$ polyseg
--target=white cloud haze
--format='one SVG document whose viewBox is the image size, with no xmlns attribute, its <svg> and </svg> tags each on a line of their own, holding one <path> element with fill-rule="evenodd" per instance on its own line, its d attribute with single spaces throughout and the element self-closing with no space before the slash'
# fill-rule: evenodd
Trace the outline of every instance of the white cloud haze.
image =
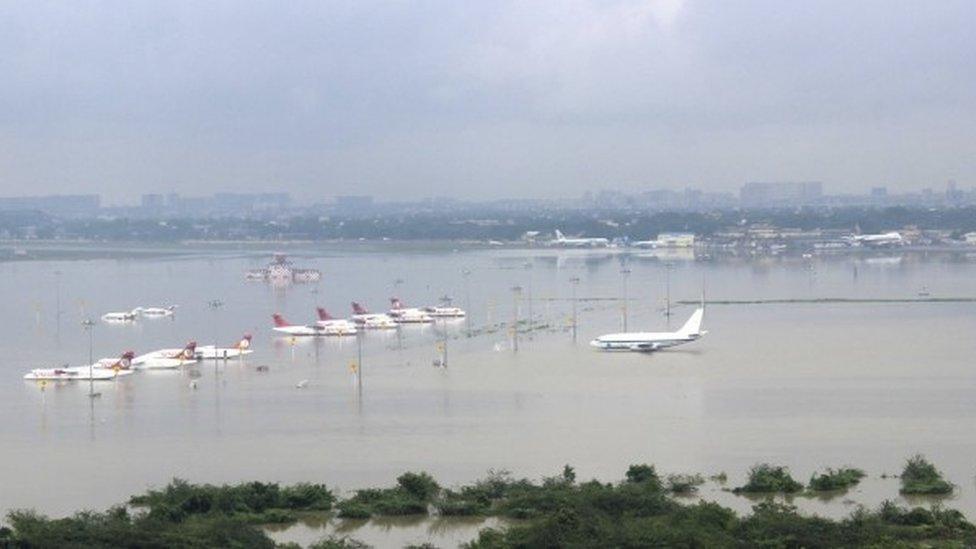
<svg viewBox="0 0 976 549">
<path fill-rule="evenodd" d="M 728 2 L 693 0 L 500 2 L 250 2 L 0 1 L 0 194 L 103 192 L 109 199 L 131 200 L 143 193 L 284 190 L 306 198 L 362 193 L 398 199 L 446 194 L 466 198 L 572 196 L 593 188 L 698 187 L 731 190 L 748 180 L 823 179 L 829 191 L 859 191 L 882 183 L 895 190 L 940 185 L 952 177 L 965 186 L 976 185 L 976 1 L 906 1 Z"/>
</svg>

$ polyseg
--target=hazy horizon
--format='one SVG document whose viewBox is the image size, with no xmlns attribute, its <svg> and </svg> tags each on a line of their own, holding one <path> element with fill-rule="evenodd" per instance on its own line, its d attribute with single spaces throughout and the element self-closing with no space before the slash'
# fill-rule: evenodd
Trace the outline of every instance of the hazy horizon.
<svg viewBox="0 0 976 549">
<path fill-rule="evenodd" d="M 0 2 L 0 102 L 0 194 L 101 193 L 107 203 L 134 202 L 142 193 L 287 192 L 301 199 L 364 193 L 391 200 L 443 195 L 466 199 L 574 197 L 590 189 L 693 188 L 735 192 L 746 181 L 819 180 L 828 193 L 859 192 L 883 184 L 893 192 L 943 186 L 951 178 L 965 188 L 975 184 L 976 67 L 972 62 L 976 2 L 919 2 L 709 3 L 694 0 L 572 1 L 556 3 L 270 3 Z"/>
</svg>

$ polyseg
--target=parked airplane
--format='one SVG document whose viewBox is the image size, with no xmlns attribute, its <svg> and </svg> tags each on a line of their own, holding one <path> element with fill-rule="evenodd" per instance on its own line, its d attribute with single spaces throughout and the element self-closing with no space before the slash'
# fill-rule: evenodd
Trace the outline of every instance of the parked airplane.
<svg viewBox="0 0 976 549">
<path fill-rule="evenodd" d="M 197 362 L 196 347 L 196 341 L 190 341 L 183 349 L 163 349 L 144 354 L 134 358 L 132 362 L 133 367 L 137 369 L 170 369 Z"/>
<path fill-rule="evenodd" d="M 665 348 L 695 341 L 708 332 L 701 330 L 704 311 L 704 307 L 698 307 L 683 326 L 677 332 L 636 332 L 611 334 L 600 336 L 590 342 L 591 346 L 604 350 L 614 350 L 652 352 Z"/>
<path fill-rule="evenodd" d="M 111 323 L 125 323 L 135 321 L 138 316 L 138 309 L 126 312 L 110 312 L 101 316 L 102 320 Z"/>
<path fill-rule="evenodd" d="M 317 311 L 319 319 L 316 324 L 325 330 L 325 335 L 333 335 L 338 336 L 355 335 L 359 332 L 355 323 L 346 319 L 335 319 L 324 307 L 318 307 Z"/>
<path fill-rule="evenodd" d="M 142 316 L 155 318 L 172 316 L 175 312 L 176 305 L 165 307 L 138 307 L 132 311 L 137 313 Z"/>
<path fill-rule="evenodd" d="M 356 302 L 352 302 L 352 309 L 354 314 L 350 317 L 353 321 L 362 327 L 368 329 L 393 329 L 397 328 L 397 323 L 391 316 L 381 313 L 370 313 L 360 304 Z"/>
<path fill-rule="evenodd" d="M 73 367 L 47 368 L 35 369 L 25 375 L 23 379 L 41 381 L 59 381 L 82 380 L 89 381 L 114 379 L 117 377 L 132 374 L 130 367 L 134 353 L 127 351 L 121 357 L 102 359 L 91 365 Z"/>
<path fill-rule="evenodd" d="M 903 245 L 905 242 L 901 234 L 894 231 L 884 233 L 861 235 L 851 235 L 848 239 L 851 244 L 856 245 L 861 245 L 875 247 L 894 246 Z"/>
<path fill-rule="evenodd" d="M 287 322 L 281 315 L 276 313 L 272 315 L 274 322 L 274 331 L 294 336 L 322 336 L 326 335 L 324 327 L 316 325 L 293 325 Z"/>
<path fill-rule="evenodd" d="M 225 348 L 215 347 L 214 344 L 196 348 L 196 358 L 201 359 L 230 358 L 236 358 L 253 352 L 250 348 L 252 338 L 251 334 L 244 334 L 241 340 L 229 347 Z"/>
<path fill-rule="evenodd" d="M 405 307 L 402 301 L 396 297 L 390 298 L 391 308 L 388 315 L 401 324 L 414 323 L 429 323 L 433 322 L 432 316 L 424 309 L 412 307 Z"/>
<path fill-rule="evenodd" d="M 555 230 L 556 239 L 550 241 L 550 245 L 564 247 L 588 248 L 591 247 L 605 247 L 609 246 L 609 239 L 600 237 L 577 237 L 569 238 L 565 237 L 561 231 Z"/>
</svg>

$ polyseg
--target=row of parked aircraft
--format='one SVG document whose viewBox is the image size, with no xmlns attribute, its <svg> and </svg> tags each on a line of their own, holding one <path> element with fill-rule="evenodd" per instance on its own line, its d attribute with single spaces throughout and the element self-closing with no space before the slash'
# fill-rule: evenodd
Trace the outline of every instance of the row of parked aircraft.
<svg viewBox="0 0 976 549">
<path fill-rule="evenodd" d="M 356 335 L 361 329 L 395 329 L 402 324 L 429 324 L 438 319 L 449 319 L 464 318 L 466 313 L 463 309 L 451 306 L 407 307 L 398 297 L 390 298 L 392 308 L 386 313 L 371 313 L 363 306 L 356 302 L 351 303 L 353 314 L 347 319 L 334 318 L 325 308 L 317 307 L 318 321 L 309 325 L 295 325 L 290 323 L 279 314 L 273 314 L 274 325 L 273 331 L 294 336 L 347 336 Z"/>
<path fill-rule="evenodd" d="M 23 379 L 40 381 L 45 380 L 106 380 L 130 374 L 135 370 L 166 369 L 175 369 L 204 360 L 237 358 L 253 352 L 250 348 L 252 336 L 246 333 L 240 341 L 228 347 L 218 347 L 211 345 L 198 347 L 194 340 L 182 348 L 161 349 L 137 356 L 130 350 L 118 357 L 104 358 L 84 366 L 34 369 L 25 375 Z"/>
<path fill-rule="evenodd" d="M 119 323 L 132 322 L 141 317 L 154 318 L 159 318 L 170 317 L 175 313 L 176 305 L 172 305 L 167 307 L 137 307 L 129 311 L 115 312 L 110 312 L 105 314 L 101 317 L 103 321 Z"/>
</svg>

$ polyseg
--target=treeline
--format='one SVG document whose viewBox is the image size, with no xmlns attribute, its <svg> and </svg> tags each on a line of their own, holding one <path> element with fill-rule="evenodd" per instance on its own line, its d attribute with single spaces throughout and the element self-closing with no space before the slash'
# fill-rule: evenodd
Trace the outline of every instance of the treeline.
<svg viewBox="0 0 976 549">
<path fill-rule="evenodd" d="M 875 510 L 859 508 L 842 521 L 803 515 L 794 507 L 769 498 L 754 506 L 746 517 L 715 503 L 682 504 L 677 496 L 695 492 L 705 479 L 700 475 L 659 475 L 652 465 L 632 465 L 619 483 L 578 482 L 574 468 L 566 466 L 561 474 L 538 482 L 515 478 L 504 472 L 490 472 L 486 478 L 458 488 L 444 488 L 426 473 L 404 473 L 390 488 L 358 490 L 341 501 L 332 490 L 321 484 L 280 485 L 256 482 L 228 486 L 194 485 L 177 479 L 161 490 L 151 490 L 105 512 L 83 512 L 64 519 L 51 519 L 30 511 L 14 511 L 6 517 L 10 526 L 0 530 L 0 546 L 13 548 L 110 547 L 152 548 L 173 547 L 277 547 L 259 526 L 272 523 L 291 523 L 307 512 L 331 512 L 341 519 L 360 520 L 378 516 L 422 515 L 504 517 L 506 527 L 483 529 L 467 549 L 554 547 L 767 547 L 771 548 L 882 547 L 970 547 L 976 545 L 976 528 L 959 512 L 938 506 L 907 508 L 888 501 Z M 805 486 L 793 478 L 785 467 L 761 463 L 750 470 L 746 484 L 730 490 L 737 493 L 771 494 L 846 490 L 864 479 L 864 471 L 849 467 L 816 472 Z M 900 477 L 904 494 L 948 494 L 955 489 L 932 464 L 919 455 L 908 460 Z M 366 547 L 353 539 L 329 537 L 311 546 L 316 549 Z M 724 484 L 724 473 L 712 478 Z"/>
<path fill-rule="evenodd" d="M 531 230 L 550 236 L 557 228 L 564 233 L 617 238 L 649 239 L 663 232 L 685 231 L 704 236 L 745 223 L 770 223 L 776 226 L 803 229 L 829 229 L 851 231 L 857 227 L 868 233 L 915 225 L 920 228 L 952 231 L 958 235 L 976 230 L 976 207 L 934 209 L 901 207 L 881 208 L 802 208 L 791 210 L 725 210 L 710 212 L 657 212 L 618 210 L 595 211 L 571 210 L 456 212 L 451 210 L 405 214 L 387 213 L 365 216 L 334 216 L 296 215 L 267 219 L 233 217 L 148 219 L 144 218 L 59 219 L 36 212 L 0 212 L 0 232 L 4 238 L 79 239 L 117 241 L 250 240 L 314 240 L 361 239 L 376 240 L 387 238 L 398 240 L 517 240 Z"/>
</svg>

